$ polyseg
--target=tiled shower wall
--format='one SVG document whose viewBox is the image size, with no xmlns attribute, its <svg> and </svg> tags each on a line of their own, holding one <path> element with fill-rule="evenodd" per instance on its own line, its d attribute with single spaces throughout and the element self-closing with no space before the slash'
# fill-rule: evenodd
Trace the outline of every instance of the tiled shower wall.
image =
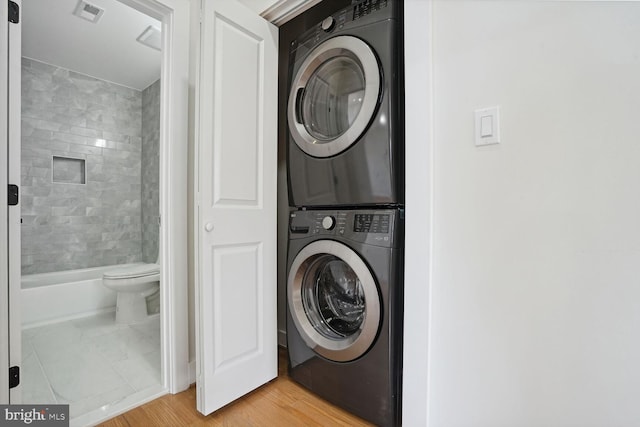
<svg viewBox="0 0 640 427">
<path fill-rule="evenodd" d="M 156 262 L 159 248 L 159 160 L 160 103 L 160 79 L 142 91 L 142 208 L 142 257 L 144 262 L 152 263 Z"/>
<path fill-rule="evenodd" d="M 28 59 L 22 59 L 22 171 L 21 175 L 22 237 L 22 274 L 51 272 L 142 261 L 142 204 L 141 200 L 142 110 L 142 93 L 138 91 Z M 52 156 L 85 160 L 86 169 L 86 184 L 52 182 Z M 73 178 L 69 171 L 57 170 L 57 176 Z"/>
</svg>

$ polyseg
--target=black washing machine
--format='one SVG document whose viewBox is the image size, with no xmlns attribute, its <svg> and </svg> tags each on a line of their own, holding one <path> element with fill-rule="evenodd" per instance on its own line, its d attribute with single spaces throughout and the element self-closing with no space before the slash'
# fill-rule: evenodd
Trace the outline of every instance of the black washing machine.
<svg viewBox="0 0 640 427">
<path fill-rule="evenodd" d="M 289 91 L 287 107 L 288 139 L 288 173 L 290 205 L 299 207 L 389 205 L 404 205 L 404 178 L 403 59 L 401 16 L 401 2 L 394 0 L 362 0 L 333 13 L 327 13 L 326 18 L 305 30 L 290 46 L 289 71 Z"/>
<path fill-rule="evenodd" d="M 290 367 L 289 374 L 296 381 L 325 399 L 365 419 L 382 426 L 399 425 L 401 416 L 400 399 L 401 395 L 403 266 L 403 243 L 404 211 L 399 209 L 376 210 L 301 210 L 290 213 L 287 296 L 287 339 Z"/>
</svg>

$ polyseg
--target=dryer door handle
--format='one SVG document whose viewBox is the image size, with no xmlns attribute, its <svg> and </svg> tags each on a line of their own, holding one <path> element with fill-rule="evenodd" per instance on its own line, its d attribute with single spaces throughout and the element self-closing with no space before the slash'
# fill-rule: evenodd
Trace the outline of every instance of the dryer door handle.
<svg viewBox="0 0 640 427">
<path fill-rule="evenodd" d="M 303 86 L 296 91 L 295 106 L 295 116 L 297 123 L 302 124 L 303 124 L 302 115 L 302 101 L 305 90 Z"/>
</svg>

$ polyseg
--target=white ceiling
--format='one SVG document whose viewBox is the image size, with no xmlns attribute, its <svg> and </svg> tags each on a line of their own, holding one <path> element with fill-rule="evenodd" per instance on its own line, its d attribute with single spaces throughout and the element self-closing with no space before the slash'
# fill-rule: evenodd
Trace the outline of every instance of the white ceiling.
<svg viewBox="0 0 640 427">
<path fill-rule="evenodd" d="M 22 2 L 22 55 L 26 57 L 139 90 L 143 90 L 160 77 L 161 53 L 136 41 L 137 37 L 150 25 L 161 28 L 160 22 L 125 5 L 116 0 L 87 0 L 88 2 L 105 10 L 100 20 L 95 24 L 73 15 L 78 0 L 27 0 Z"/>
</svg>

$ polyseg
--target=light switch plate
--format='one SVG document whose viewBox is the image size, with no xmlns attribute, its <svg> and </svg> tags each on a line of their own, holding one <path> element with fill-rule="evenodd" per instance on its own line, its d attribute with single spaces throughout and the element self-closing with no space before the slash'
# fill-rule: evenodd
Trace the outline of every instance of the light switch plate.
<svg viewBox="0 0 640 427">
<path fill-rule="evenodd" d="M 500 133 L 499 106 L 475 110 L 475 146 L 482 146 L 500 143 Z"/>
</svg>

